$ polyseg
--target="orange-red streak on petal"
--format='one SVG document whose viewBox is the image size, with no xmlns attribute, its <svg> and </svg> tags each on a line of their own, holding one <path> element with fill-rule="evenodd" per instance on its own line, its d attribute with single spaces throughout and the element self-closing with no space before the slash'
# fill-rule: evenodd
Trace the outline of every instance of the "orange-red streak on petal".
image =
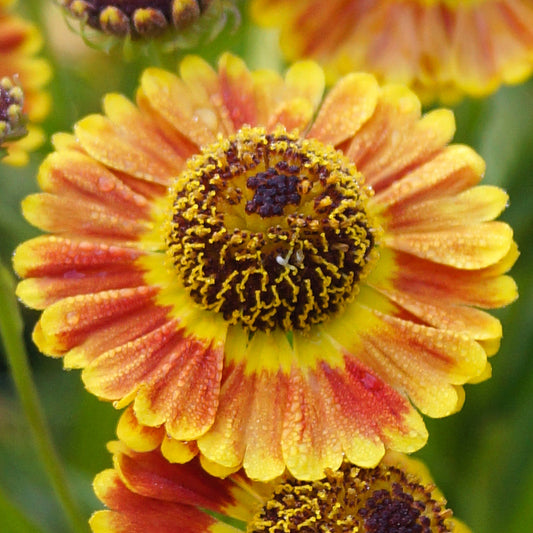
<svg viewBox="0 0 533 533">
<path fill-rule="evenodd" d="M 395 252 L 395 261 L 398 266 L 394 273 L 393 284 L 397 291 L 415 295 L 438 302 L 459 303 L 479 306 L 485 308 L 497 308 L 512 302 L 516 296 L 516 285 L 511 277 L 502 275 L 512 264 L 502 271 L 492 267 L 472 271 L 462 270 L 449 266 L 431 262 L 403 252 Z"/>
<path fill-rule="evenodd" d="M 95 481 L 95 488 L 97 495 L 110 510 L 95 512 L 90 521 L 91 527 L 95 533 L 128 533 L 152 531 L 159 533 L 176 533 L 177 524 L 181 533 L 201 533 L 209 531 L 209 526 L 216 523 L 216 519 L 194 507 L 171 501 L 164 501 L 139 495 L 129 490 L 115 471 L 107 470 L 98 475 Z"/>
<path fill-rule="evenodd" d="M 168 434 L 178 440 L 193 440 L 205 433 L 213 424 L 218 406 L 224 354 L 223 345 L 212 339 L 199 339 L 191 335 L 187 335 L 186 330 L 180 328 L 171 338 L 170 347 L 164 348 L 166 355 L 161 367 L 150 382 L 141 386 L 134 403 L 136 415 L 142 424 L 153 426 L 164 424 Z"/>
<path fill-rule="evenodd" d="M 196 458 L 185 464 L 169 463 L 158 451 L 139 453 L 128 451 L 128 453 L 120 453 L 115 455 L 115 466 L 120 472 L 122 478 L 130 489 L 136 493 L 147 497 L 167 501 L 171 501 L 185 505 L 202 507 L 214 511 L 222 511 L 226 505 L 234 504 L 234 499 L 229 489 L 232 485 L 231 481 L 218 479 L 204 472 Z"/>
<path fill-rule="evenodd" d="M 236 131 L 246 124 L 253 126 L 257 124 L 257 112 L 254 94 L 254 84 L 252 76 L 241 59 L 226 53 L 221 58 L 219 62 L 219 77 L 221 89 L 221 93 L 225 108 L 228 110 L 230 118 Z"/>
<path fill-rule="evenodd" d="M 55 152 L 49 155 L 40 168 L 39 175 L 39 182 L 43 191 L 87 201 L 105 207 L 111 212 L 115 212 L 127 218 L 136 219 L 141 218 L 146 219 L 149 215 L 149 204 L 144 196 L 134 192 L 114 173 L 90 157 L 75 151 Z"/>
<path fill-rule="evenodd" d="M 386 446 L 389 440 L 386 434 L 392 432 L 399 434 L 408 434 L 411 428 L 406 426 L 404 418 L 412 409 L 406 397 L 391 387 L 369 368 L 358 361 L 348 353 L 344 356 L 345 365 L 344 369 L 333 369 L 323 362 L 320 367 L 321 378 L 326 380 L 336 407 L 336 425 L 349 441 L 351 434 L 368 439 L 372 441 L 381 440 Z"/>
<path fill-rule="evenodd" d="M 140 311 L 148 305 L 155 307 L 152 300 L 158 290 L 153 287 L 139 287 L 134 289 L 122 289 L 93 294 L 70 297 L 59 301 L 46 309 L 38 322 L 39 330 L 42 335 L 41 339 L 35 339 L 38 346 L 44 353 L 51 353 L 55 355 L 63 354 L 72 348 L 81 344 L 84 340 L 97 334 L 99 330 Z"/>
<path fill-rule="evenodd" d="M 27 278 L 19 283 L 17 294 L 26 304 L 33 308 L 42 309 L 66 297 L 129 287 L 136 287 L 144 284 L 142 273 L 131 264 L 141 255 L 140 251 L 134 249 L 87 241 L 74 240 L 53 236 L 41 236 L 24 243 L 17 248 L 13 260 L 15 269 L 19 275 Z"/>
</svg>

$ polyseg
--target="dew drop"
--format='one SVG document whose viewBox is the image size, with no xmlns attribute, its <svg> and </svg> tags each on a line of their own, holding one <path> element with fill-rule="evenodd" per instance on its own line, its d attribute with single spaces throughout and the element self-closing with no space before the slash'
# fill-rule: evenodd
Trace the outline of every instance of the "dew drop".
<svg viewBox="0 0 533 533">
<path fill-rule="evenodd" d="M 367 372 L 365 372 L 361 380 L 362 383 L 365 388 L 370 391 L 374 391 L 380 388 L 380 383 L 378 379 L 373 375 Z"/>
<path fill-rule="evenodd" d="M 115 185 L 115 183 L 113 179 L 107 176 L 101 176 L 98 180 L 98 187 L 100 191 L 105 192 L 109 192 L 114 189 Z"/>
<path fill-rule="evenodd" d="M 77 324 L 79 324 L 78 323 L 80 319 L 79 313 L 74 311 L 71 311 L 66 314 L 66 320 L 69 325 L 73 326 Z"/>
</svg>

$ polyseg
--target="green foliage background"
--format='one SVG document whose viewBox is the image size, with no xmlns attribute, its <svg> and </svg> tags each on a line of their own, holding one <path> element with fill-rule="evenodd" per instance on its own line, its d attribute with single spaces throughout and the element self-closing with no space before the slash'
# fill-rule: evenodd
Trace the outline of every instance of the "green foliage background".
<svg viewBox="0 0 533 533">
<path fill-rule="evenodd" d="M 485 383 L 467 387 L 466 404 L 460 413 L 443 420 L 427 420 L 430 436 L 428 445 L 417 455 L 425 459 L 456 515 L 468 523 L 475 533 L 521 533 L 533 530 L 533 457 L 531 453 L 533 433 L 533 257 L 531 244 L 533 237 L 533 84 L 533 80 L 521 86 L 503 89 L 486 100 L 466 100 L 454 108 L 457 122 L 456 141 L 472 145 L 487 161 L 486 183 L 497 184 L 508 191 L 512 202 L 502 218 L 512 225 L 522 254 L 512 273 L 519 284 L 520 300 L 497 313 L 504 325 L 504 337 L 500 351 L 493 359 L 493 377 Z M 110 54 L 86 48 L 84 53 L 72 54 L 69 43 L 78 40 L 58 15 L 52 1 L 19 0 L 19 10 L 45 30 L 45 45 L 43 53 L 52 63 L 55 73 L 49 86 L 53 99 L 52 111 L 44 126 L 48 136 L 57 131 L 70 131 L 74 122 L 87 114 L 101 111 L 101 96 L 107 92 L 121 92 L 133 98 L 140 73 L 147 65 L 159 65 L 174 70 L 183 51 L 164 56 L 154 48 L 134 53 L 134 58 L 126 62 L 120 52 Z M 77 371 L 64 372 L 60 362 L 40 355 L 32 344 L 31 331 L 39 313 L 22 308 L 25 327 L 25 339 L 35 380 L 44 410 L 76 500 L 86 517 L 100 506 L 91 489 L 92 478 L 99 471 L 112 465 L 104 444 L 113 438 L 118 414 L 110 405 L 102 403 L 84 391 Z M 0 351 L 0 531 L 7 533 L 45 532 L 66 533 L 70 528 L 56 500 L 37 455 L 10 376 L 4 353 Z M 51 148 L 48 143 L 38 153 L 32 154 L 30 165 L 19 170 L 0 164 L 0 253 L 3 264 L 10 266 L 11 255 L 17 244 L 39 233 L 20 216 L 20 200 L 35 190 L 38 165 Z M 230 32 L 232 24 L 210 44 L 193 50 L 213 62 L 223 50 L 229 49 L 244 57 L 251 68 L 266 67 L 283 68 L 274 35 L 254 28 L 245 17 L 238 29 Z M 4 302 L 0 302 L 0 313 L 5 312 Z"/>
</svg>

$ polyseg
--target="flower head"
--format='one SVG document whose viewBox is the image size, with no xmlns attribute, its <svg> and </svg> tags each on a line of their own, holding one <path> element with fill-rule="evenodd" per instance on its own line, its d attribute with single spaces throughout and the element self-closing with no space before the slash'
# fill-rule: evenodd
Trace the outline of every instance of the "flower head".
<svg viewBox="0 0 533 533">
<path fill-rule="evenodd" d="M 25 164 L 28 158 L 27 151 L 37 148 L 43 141 L 43 135 L 40 129 L 36 128 L 32 123 L 39 122 L 44 119 L 49 109 L 49 95 L 42 90 L 50 76 L 50 68 L 46 60 L 34 57 L 41 45 L 41 37 L 36 27 L 28 22 L 11 13 L 10 7 L 15 3 L 11 0 L 0 0 L 0 79 L 16 77 L 24 92 L 24 111 L 30 123 L 28 127 L 28 135 L 19 140 L 13 141 L 5 138 L 8 155 L 1 161 L 17 165 Z M 5 122 L 5 117 L 0 120 Z"/>
<path fill-rule="evenodd" d="M 226 21 L 227 11 L 232 10 L 236 14 L 235 8 L 231 0 L 99 0 L 57 0 L 67 14 L 81 21 L 82 29 L 87 26 L 110 37 L 108 45 L 127 37 L 134 40 L 145 40 L 160 37 L 172 48 L 176 46 L 191 46 L 197 43 L 202 33 L 212 38 L 220 31 Z M 98 36 L 93 34 L 93 40 L 98 41 Z"/>
<path fill-rule="evenodd" d="M 469 529 L 452 516 L 440 491 L 436 488 L 423 464 L 400 454 L 387 454 L 382 462 L 374 468 L 366 469 L 344 462 L 338 471 L 327 470 L 323 479 L 311 482 L 298 480 L 289 475 L 269 483 L 253 482 L 240 471 L 223 480 L 211 477 L 194 461 L 184 465 L 170 463 L 158 452 L 135 453 L 119 441 L 109 445 L 114 457 L 114 467 L 99 474 L 94 483 L 96 494 L 109 509 L 95 512 L 90 521 L 93 533 L 124 533 L 134 531 L 156 530 L 162 533 L 236 532 L 245 530 L 250 533 L 279 533 L 349 531 L 365 533 L 446 533 L 469 533 Z"/>
<path fill-rule="evenodd" d="M 480 157 L 466 146 L 448 145 L 455 129 L 451 112 L 439 109 L 421 117 L 419 100 L 407 89 L 392 85 L 380 87 L 370 74 L 347 75 L 323 98 L 323 71 L 312 62 L 296 63 L 283 78 L 272 71 L 249 72 L 241 60 L 226 53 L 220 60 L 217 73 L 198 57 L 187 57 L 180 66 L 181 77 L 156 68 L 144 71 L 135 105 L 116 93 L 105 97 L 105 115 L 90 115 L 76 124 L 74 135 L 55 135 L 56 150 L 42 164 L 38 178 L 43 191 L 22 202 L 26 219 L 51 234 L 23 243 L 15 252 L 14 267 L 23 279 L 17 293 L 26 304 L 44 311 L 34 331 L 34 340 L 44 353 L 63 358 L 66 368 L 81 367 L 86 388 L 119 408 L 132 403 L 121 429 L 144 450 L 159 446 L 191 456 L 200 451 L 204 462 L 229 472 L 243 466 L 250 477 L 266 481 L 282 474 L 287 466 L 296 478 L 319 479 L 326 468 L 338 469 L 345 457 L 358 466 L 376 466 L 386 449 L 411 452 L 424 444 L 428 435 L 419 412 L 438 418 L 461 409 L 464 384 L 489 377 L 488 356 L 496 351 L 502 334 L 499 321 L 480 309 L 503 306 L 517 297 L 514 282 L 505 274 L 518 256 L 509 225 L 494 220 L 507 204 L 507 194 L 493 186 L 477 186 L 485 167 Z"/>
<path fill-rule="evenodd" d="M 379 0 L 372 2 L 356 0 L 335 0 L 328 2 L 317 0 L 252 0 L 251 9 L 257 23 L 281 28 L 281 45 L 288 59 L 312 58 L 323 64 L 331 81 L 355 69 L 373 72 L 381 80 L 404 83 L 411 86 L 425 102 L 434 99 L 454 100 L 463 95 L 484 96 L 497 89 L 502 83 L 513 84 L 523 82 L 533 72 L 533 7 L 530 0 Z"/>
<path fill-rule="evenodd" d="M 23 111 L 24 95 L 21 88 L 8 77 L 5 77 L 0 80 L 0 157 L 2 154 L 4 142 L 16 140 L 26 135 L 25 117 Z"/>
</svg>

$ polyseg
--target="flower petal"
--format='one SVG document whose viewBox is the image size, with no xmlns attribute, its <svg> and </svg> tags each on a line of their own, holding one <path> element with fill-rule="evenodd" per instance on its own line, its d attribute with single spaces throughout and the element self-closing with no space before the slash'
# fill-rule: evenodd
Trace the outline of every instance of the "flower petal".
<svg viewBox="0 0 533 533">
<path fill-rule="evenodd" d="M 398 232 L 411 230 L 428 232 L 441 230 L 455 226 L 465 225 L 493 220 L 499 216 L 507 204 L 508 200 L 507 194 L 500 188 L 486 185 L 474 187 L 456 195 L 423 201 L 415 203 L 394 204 L 382 214 L 387 217 L 387 227 L 389 231 Z"/>
<path fill-rule="evenodd" d="M 168 185 L 170 177 L 177 175 L 181 169 L 181 164 L 165 159 L 165 150 L 158 151 L 152 140 L 149 144 L 143 135 L 137 136 L 134 132 L 143 130 L 138 127 L 132 132 L 116 124 L 106 117 L 99 115 L 90 115 L 79 121 L 75 126 L 74 130 L 77 138 L 84 150 L 97 161 L 112 169 L 126 173 L 137 178 L 164 185 Z"/>
<path fill-rule="evenodd" d="M 63 354 L 72 348 L 79 345 L 86 339 L 94 336 L 98 329 L 103 328 L 118 320 L 122 320 L 130 314 L 138 313 L 148 305 L 154 307 L 152 299 L 156 292 L 156 288 L 146 287 L 139 287 L 132 289 L 123 289 L 94 294 L 76 296 L 64 299 L 50 306 L 43 312 L 39 321 L 39 338 L 34 340 L 42 352 L 54 355 Z"/>
<path fill-rule="evenodd" d="M 378 100 L 379 88 L 376 79 L 368 74 L 351 74 L 341 79 L 327 95 L 319 110 L 318 115 L 307 136 L 318 140 L 326 144 L 338 145 L 355 134 L 374 112 Z"/>
<path fill-rule="evenodd" d="M 506 223 L 495 221 L 467 226 L 425 233 L 416 232 L 389 234 L 383 239 L 386 245 L 396 250 L 403 251 L 434 262 L 468 270 L 484 268 L 501 260 L 507 253 L 511 247 L 513 234 L 512 230 Z"/>
<path fill-rule="evenodd" d="M 199 147 L 214 142 L 219 128 L 218 118 L 210 103 L 201 92 L 192 91 L 182 80 L 172 73 L 156 68 L 149 68 L 143 72 L 141 79 L 141 88 L 151 107 L 155 111 L 166 120 L 178 131 Z M 181 102 L 178 107 L 175 102 Z"/>
<path fill-rule="evenodd" d="M 419 165 L 442 149 L 451 139 L 455 131 L 455 121 L 451 112 L 443 109 L 432 111 L 421 117 L 421 108 L 419 100 L 413 93 L 403 86 L 391 85 L 381 89 L 374 113 L 354 138 L 347 149 L 347 156 L 354 161 L 369 183 L 378 193 L 390 185 L 407 171 Z"/>
<path fill-rule="evenodd" d="M 90 202 L 46 193 L 38 193 L 26 197 L 22 203 L 23 214 L 30 223 L 43 230 L 61 234 L 91 236 L 95 238 L 112 238 L 118 240 L 136 240 L 139 234 L 146 231 L 149 227 L 148 223 L 142 220 L 128 218 L 122 211 L 120 215 L 111 212 L 106 208 Z"/>
<path fill-rule="evenodd" d="M 17 288 L 17 295 L 25 304 L 38 309 L 43 309 L 61 299 L 70 296 L 100 292 L 105 290 L 139 286 L 144 284 L 141 271 L 133 269 L 131 263 L 141 255 L 140 251 L 133 248 L 122 247 L 88 241 L 83 241 L 53 236 L 42 236 L 25 242 L 16 249 L 13 259 L 14 270 L 21 276 L 28 278 L 20 282 Z"/>
<path fill-rule="evenodd" d="M 392 183 L 389 187 L 377 193 L 371 202 L 381 209 L 396 204 L 418 202 L 433 198 L 438 198 L 455 194 L 475 185 L 480 181 L 485 170 L 485 164 L 482 158 L 469 147 L 461 145 L 450 145 L 424 163 L 413 169 L 402 178 Z"/>
<path fill-rule="evenodd" d="M 164 423 L 167 433 L 175 439 L 186 441 L 196 439 L 206 432 L 213 424 L 218 407 L 223 360 L 223 343 L 189 336 L 180 331 L 175 337 L 175 342 L 162 365 L 152 376 L 150 382 L 142 383 L 133 403 L 137 418 L 143 425 L 156 426 Z"/>
<path fill-rule="evenodd" d="M 244 124 L 253 125 L 257 124 L 257 112 L 254 94 L 254 86 L 253 79 L 244 62 L 239 58 L 227 53 L 222 55 L 219 61 L 219 78 L 221 86 L 222 98 L 226 109 L 227 109 L 235 131 L 239 130 Z"/>
</svg>

